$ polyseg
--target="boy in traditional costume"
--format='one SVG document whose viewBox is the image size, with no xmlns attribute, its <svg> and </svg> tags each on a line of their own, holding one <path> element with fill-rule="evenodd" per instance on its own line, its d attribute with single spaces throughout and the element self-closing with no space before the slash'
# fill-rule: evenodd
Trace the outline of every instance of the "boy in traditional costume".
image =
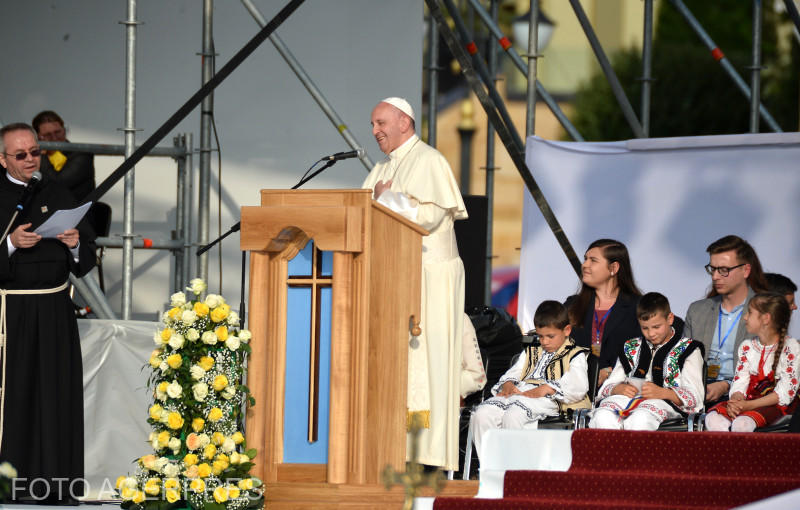
<svg viewBox="0 0 800 510">
<path fill-rule="evenodd" d="M 520 429 L 537 427 L 539 420 L 548 416 L 555 416 L 565 409 L 590 408 L 591 404 L 587 395 L 588 387 L 587 364 L 588 349 L 576 346 L 570 336 L 571 328 L 566 308 L 558 301 L 543 301 L 533 316 L 539 343 L 535 342 L 523 350 L 514 364 L 499 380 L 491 391 L 494 396 L 481 404 L 472 414 L 470 423 L 479 457 L 481 456 L 481 441 L 487 430 L 495 428 Z"/>
<path fill-rule="evenodd" d="M 703 344 L 689 338 L 681 338 L 676 335 L 672 325 L 674 319 L 667 297 L 652 291 L 641 298 L 637 307 L 637 315 L 644 337 L 630 339 L 625 343 L 613 370 L 598 392 L 598 399 L 602 399 L 589 424 L 591 428 L 638 430 L 656 430 L 665 419 L 677 418 L 702 409 L 704 396 L 703 371 Z"/>
</svg>

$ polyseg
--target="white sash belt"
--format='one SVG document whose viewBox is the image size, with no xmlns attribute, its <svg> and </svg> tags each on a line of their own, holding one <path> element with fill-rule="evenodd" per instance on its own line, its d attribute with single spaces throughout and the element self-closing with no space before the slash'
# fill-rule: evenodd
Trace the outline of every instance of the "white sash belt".
<svg viewBox="0 0 800 510">
<path fill-rule="evenodd" d="M 6 373 L 6 361 L 7 357 L 6 353 L 7 337 L 6 312 L 7 304 L 6 296 L 11 295 L 35 295 L 56 293 L 64 290 L 68 287 L 69 281 L 67 281 L 57 287 L 46 289 L 13 289 L 15 290 L 0 289 L 0 348 L 2 360 L 2 374 L 0 382 L 0 449 L 2 446 L 5 396 L 6 394 L 6 383 L 5 379 Z"/>
</svg>

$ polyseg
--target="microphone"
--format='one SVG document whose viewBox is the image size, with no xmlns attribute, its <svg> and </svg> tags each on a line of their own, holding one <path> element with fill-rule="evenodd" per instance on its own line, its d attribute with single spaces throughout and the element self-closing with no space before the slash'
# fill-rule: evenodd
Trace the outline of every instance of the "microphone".
<svg viewBox="0 0 800 510">
<path fill-rule="evenodd" d="M 356 157 L 361 158 L 364 154 L 364 150 L 360 148 L 358 149 L 345 152 L 339 152 L 332 155 L 328 156 L 322 158 L 323 161 L 337 161 Z"/>
<path fill-rule="evenodd" d="M 17 204 L 15 208 L 20 212 L 24 210 L 27 206 L 35 192 L 42 177 L 42 175 L 39 171 L 35 171 L 32 175 L 23 192 L 19 199 Z"/>
</svg>

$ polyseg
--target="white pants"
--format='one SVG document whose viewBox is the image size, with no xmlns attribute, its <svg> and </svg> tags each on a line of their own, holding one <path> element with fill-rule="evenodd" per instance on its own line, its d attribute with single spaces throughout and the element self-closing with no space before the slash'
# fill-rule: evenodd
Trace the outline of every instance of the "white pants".
<svg viewBox="0 0 800 510">
<path fill-rule="evenodd" d="M 649 399 L 642 402 L 624 419 L 617 413 L 626 407 L 631 398 L 623 395 L 611 395 L 603 400 L 593 414 L 589 424 L 589 428 L 637 430 L 657 430 L 662 422 L 669 418 L 676 418 L 682 416 L 664 401 L 659 399 Z"/>
<path fill-rule="evenodd" d="M 476 449 L 480 459 L 481 453 L 481 444 L 483 436 L 489 429 L 503 428 L 510 429 L 537 428 L 538 421 L 545 417 L 558 415 L 558 405 L 552 400 L 544 397 L 533 398 L 517 395 L 509 397 L 494 397 L 485 401 L 474 410 L 471 416 L 470 423 Z"/>
</svg>

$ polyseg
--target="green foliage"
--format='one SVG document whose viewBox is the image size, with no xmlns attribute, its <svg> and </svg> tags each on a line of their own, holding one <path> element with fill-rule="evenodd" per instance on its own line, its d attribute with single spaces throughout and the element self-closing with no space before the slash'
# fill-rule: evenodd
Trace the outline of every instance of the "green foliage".
<svg viewBox="0 0 800 510">
<path fill-rule="evenodd" d="M 657 17 L 652 59 L 653 82 L 651 96 L 650 137 L 689 136 L 749 132 L 749 100 L 736 86 L 675 9 L 667 2 L 662 2 Z M 783 130 L 795 130 L 798 124 L 798 75 L 800 71 L 797 43 L 792 39 L 791 51 L 784 55 L 778 51 L 777 24 L 785 21 L 765 3 L 763 26 L 761 100 Z M 686 4 L 749 86 L 752 43 L 752 2 L 715 2 L 686 0 Z M 633 132 L 627 123 L 604 75 L 599 71 L 578 89 L 574 100 L 575 110 L 571 120 L 586 140 L 606 141 L 633 138 Z M 640 49 L 627 49 L 612 56 L 612 64 L 629 100 L 641 119 L 641 90 L 642 58 Z M 762 120 L 759 131 L 772 131 Z"/>
</svg>

